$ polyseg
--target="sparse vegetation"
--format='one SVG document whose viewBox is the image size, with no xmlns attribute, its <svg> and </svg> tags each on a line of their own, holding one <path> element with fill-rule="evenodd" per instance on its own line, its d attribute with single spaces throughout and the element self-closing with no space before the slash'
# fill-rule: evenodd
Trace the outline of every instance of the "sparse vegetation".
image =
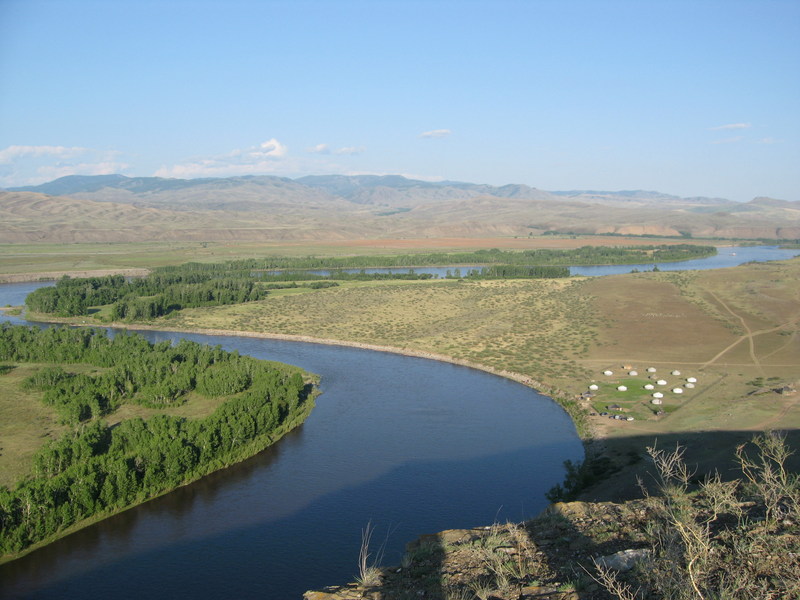
<svg viewBox="0 0 800 600">
<path fill-rule="evenodd" d="M 524 524 L 505 523 L 479 529 L 446 531 L 414 542 L 402 569 L 384 568 L 385 579 L 369 589 L 385 600 L 407 599 L 423 589 L 425 598 L 489 598 L 500 600 L 535 598 L 598 600 L 781 600 L 800 596 L 800 478 L 785 467 L 790 452 L 782 435 L 768 433 L 755 436 L 748 448 L 740 447 L 736 453 L 745 478 L 725 482 L 717 474 L 693 485 L 694 470 L 685 463 L 681 446 L 669 451 L 651 447 L 648 453 L 657 483 L 654 495 L 641 483 L 644 498 L 622 504 L 578 502 L 552 505 L 544 515 Z M 346 588 L 318 598 L 358 598 L 363 589 Z"/>
</svg>

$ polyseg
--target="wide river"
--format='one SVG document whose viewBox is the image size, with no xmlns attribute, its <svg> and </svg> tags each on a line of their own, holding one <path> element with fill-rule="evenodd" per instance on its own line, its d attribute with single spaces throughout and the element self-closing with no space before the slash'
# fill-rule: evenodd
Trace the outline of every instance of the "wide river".
<svg viewBox="0 0 800 600">
<path fill-rule="evenodd" d="M 716 255 L 704 258 L 683 261 L 658 263 L 658 268 L 663 271 L 716 269 L 736 266 L 753 261 L 760 262 L 765 261 L 784 260 L 800 255 L 800 249 L 786 249 L 775 246 L 745 246 L 741 247 L 719 247 Z M 386 267 L 358 269 L 341 269 L 347 273 L 358 273 L 362 271 L 368 274 L 381 273 L 390 273 L 400 274 L 412 271 L 418 274 L 427 274 L 437 278 L 466 275 L 469 271 L 483 269 L 480 265 L 405 268 L 397 267 L 392 268 Z M 569 266 L 570 275 L 598 276 L 629 273 L 634 270 L 641 271 L 653 271 L 654 262 L 641 264 Z M 331 270 L 308 270 L 312 274 L 331 275 Z M 281 271 L 271 271 L 276 274 Z"/>
<path fill-rule="evenodd" d="M 184 337 L 258 357 L 294 364 L 321 375 L 322 394 L 306 423 L 267 451 L 250 460 L 85 529 L 0 568 L 0 598 L 252 598 L 281 600 L 301 597 L 306 589 L 350 581 L 356 573 L 361 531 L 370 521 L 376 526 L 376 546 L 387 540 L 386 564 L 398 564 L 405 543 L 424 533 L 534 516 L 546 506 L 544 493 L 563 478 L 563 460 L 582 458 L 582 446 L 566 413 L 549 399 L 520 384 L 476 370 L 441 362 L 352 348 L 262 339 L 145 332 L 151 341 Z M 28 293 L 36 284 L 0 285 L 0 305 L 21 303 L 12 294 Z"/>
<path fill-rule="evenodd" d="M 356 575 L 361 531 L 370 521 L 377 527 L 376 546 L 386 540 L 385 564 L 398 564 L 404 544 L 423 533 L 533 516 L 547 504 L 543 493 L 563 478 L 563 461 L 581 459 L 583 449 L 570 419 L 554 402 L 517 383 L 464 367 L 404 356 L 343 347 L 262 339 L 145 332 L 149 340 L 186 338 L 267 359 L 294 364 L 321 375 L 322 393 L 308 421 L 272 448 L 243 463 L 85 529 L 0 568 L 0 598 L 253 598 L 276 600 L 299 598 L 304 590 L 349 581 Z M 660 265 L 664 269 L 719 268 L 753 260 L 784 259 L 800 253 L 764 247 L 722 249 L 716 258 Z M 36 284 L 0 284 L 0 306 L 20 304 Z M 629 271 L 637 265 L 597 268 L 592 274 Z"/>
</svg>

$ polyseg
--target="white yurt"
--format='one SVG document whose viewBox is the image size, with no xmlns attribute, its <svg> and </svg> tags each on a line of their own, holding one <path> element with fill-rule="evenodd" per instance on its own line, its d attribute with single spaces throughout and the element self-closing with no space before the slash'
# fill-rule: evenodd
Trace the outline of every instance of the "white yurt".
<svg viewBox="0 0 800 600">
<path fill-rule="evenodd" d="M 593 391 L 597 391 L 599 388 L 599 386 L 595 384 L 591 384 L 590 386 L 589 384 L 589 390 Z"/>
<path fill-rule="evenodd" d="M 654 389 L 654 385 L 652 384 L 646 384 L 645 386 L 644 384 L 644 389 L 648 390 L 652 390 Z"/>
<path fill-rule="evenodd" d="M 606 370 L 602 373 L 607 376 L 613 375 L 613 372 L 610 370 Z"/>
<path fill-rule="evenodd" d="M 695 386 L 695 384 L 691 382 L 687 382 L 684 387 L 686 388 L 693 389 Z"/>
<path fill-rule="evenodd" d="M 619 385 L 617 388 L 618 391 L 627 391 L 627 387 L 624 385 Z"/>
<path fill-rule="evenodd" d="M 670 373 L 673 375 L 677 375 L 676 376 L 681 374 L 682 373 L 678 370 L 674 370 Z"/>
<path fill-rule="evenodd" d="M 654 367 L 648 367 L 647 370 L 647 372 L 652 373 L 656 372 L 656 368 Z"/>
<path fill-rule="evenodd" d="M 651 403 L 655 405 L 659 405 L 663 404 L 663 400 L 660 398 L 653 398 L 651 401 Z"/>
<path fill-rule="evenodd" d="M 682 394 L 684 390 L 682 388 L 678 387 L 672 389 L 672 392 L 676 394 Z"/>
<path fill-rule="evenodd" d="M 687 380 L 687 382 L 692 383 L 694 383 L 693 384 L 697 382 L 697 379 L 694 377 L 688 377 Z"/>
<path fill-rule="evenodd" d="M 631 370 L 629 373 L 630 376 L 636 376 L 638 375 L 638 371 L 634 370 Z"/>
<path fill-rule="evenodd" d="M 659 399 L 663 398 L 663 393 L 659 392 L 656 392 L 652 394 L 653 398 L 655 398 Z"/>
<path fill-rule="evenodd" d="M 662 379 L 658 379 L 656 383 L 662 386 L 667 385 L 667 381 Z"/>
</svg>

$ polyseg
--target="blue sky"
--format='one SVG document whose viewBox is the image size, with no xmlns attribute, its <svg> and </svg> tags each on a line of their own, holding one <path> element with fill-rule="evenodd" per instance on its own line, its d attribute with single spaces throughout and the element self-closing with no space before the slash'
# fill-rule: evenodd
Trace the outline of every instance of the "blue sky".
<svg viewBox="0 0 800 600">
<path fill-rule="evenodd" d="M 548 190 L 587 189 L 648 189 L 684 196 L 713 196 L 745 201 L 760 195 L 800 201 L 800 4 L 797 0 L 591 1 L 364 1 L 0 0 L 0 187 L 41 183 L 64 175 L 119 173 L 131 176 L 193 177 L 264 174 L 294 177 L 310 174 L 400 174 L 415 178 L 496 184 L 522 183 Z"/>
</svg>

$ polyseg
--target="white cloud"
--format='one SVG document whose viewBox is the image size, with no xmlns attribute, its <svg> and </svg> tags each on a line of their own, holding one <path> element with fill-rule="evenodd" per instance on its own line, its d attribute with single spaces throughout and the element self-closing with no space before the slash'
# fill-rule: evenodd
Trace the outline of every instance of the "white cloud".
<svg viewBox="0 0 800 600">
<path fill-rule="evenodd" d="M 758 144 L 763 144 L 767 145 L 780 143 L 781 140 L 771 137 L 766 137 L 757 141 Z"/>
<path fill-rule="evenodd" d="M 362 146 L 363 147 L 343 147 L 335 150 L 335 154 L 340 155 L 355 155 L 363 153 L 366 149 Z"/>
<path fill-rule="evenodd" d="M 734 123 L 730 124 L 727 124 L 719 126 L 709 128 L 710 131 L 727 130 L 732 130 L 747 129 L 753 126 L 749 123 Z"/>
<path fill-rule="evenodd" d="M 80 147 L 48 146 L 49 145 L 37 146 L 27 146 L 13 145 L 1 150 L 0 151 L 0 163 L 9 163 L 21 158 L 50 156 L 59 157 L 65 157 L 74 156 L 89 152 L 89 149 Z"/>
<path fill-rule="evenodd" d="M 424 132 L 419 135 L 420 138 L 441 138 L 449 136 L 452 132 L 448 129 L 438 129 Z"/>
<path fill-rule="evenodd" d="M 330 154 L 330 149 L 328 145 L 329 144 L 321 143 L 306 149 L 306 152 L 310 153 L 321 154 Z"/>
<path fill-rule="evenodd" d="M 344 171 L 340 171 L 342 175 L 355 176 L 371 175 L 376 176 L 399 175 L 407 179 L 430 182 L 435 183 L 445 181 L 447 178 L 440 176 L 421 175 L 416 173 L 404 172 L 378 171 L 348 170 Z"/>
<path fill-rule="evenodd" d="M 243 149 L 236 149 L 226 154 L 207 157 L 200 157 L 183 163 L 170 166 L 163 166 L 154 173 L 155 176 L 181 178 L 208 177 L 218 177 L 272 173 L 283 168 L 282 162 L 288 154 L 288 148 L 277 140 L 273 138 L 255 146 Z"/>
<path fill-rule="evenodd" d="M 98 163 L 80 163 L 72 165 L 65 165 L 43 166 L 38 168 L 37 172 L 41 177 L 42 180 L 47 181 L 70 175 L 106 175 L 119 173 L 128 169 L 130 165 L 120 162 L 107 161 Z"/>
<path fill-rule="evenodd" d="M 743 139 L 743 136 L 737 136 L 733 137 L 717 140 L 710 142 L 713 144 L 731 144 L 739 142 Z"/>
<path fill-rule="evenodd" d="M 11 187 L 40 184 L 51 180 L 70 175 L 94 175 L 119 173 L 128 169 L 129 165 L 119 160 L 120 152 L 80 147 L 74 147 L 47 145 L 34 146 L 14 145 L 0 150 L 0 187 Z"/>
</svg>

